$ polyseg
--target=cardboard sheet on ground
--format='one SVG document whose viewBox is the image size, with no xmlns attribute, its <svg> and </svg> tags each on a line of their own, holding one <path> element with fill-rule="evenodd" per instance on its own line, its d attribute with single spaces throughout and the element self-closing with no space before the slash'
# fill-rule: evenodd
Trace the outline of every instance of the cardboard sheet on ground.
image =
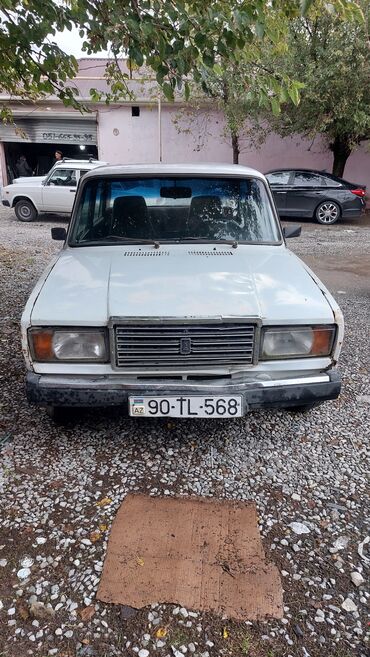
<svg viewBox="0 0 370 657">
<path fill-rule="evenodd" d="M 136 494 L 127 496 L 119 509 L 111 530 L 106 557 L 97 597 L 100 601 L 127 605 L 138 608 L 154 603 L 170 603 L 179 604 L 189 609 L 213 611 L 240 620 L 250 620 L 271 617 L 281 618 L 283 614 L 282 588 L 277 568 L 266 561 L 258 528 L 255 504 L 195 498 L 162 498 Z"/>
</svg>

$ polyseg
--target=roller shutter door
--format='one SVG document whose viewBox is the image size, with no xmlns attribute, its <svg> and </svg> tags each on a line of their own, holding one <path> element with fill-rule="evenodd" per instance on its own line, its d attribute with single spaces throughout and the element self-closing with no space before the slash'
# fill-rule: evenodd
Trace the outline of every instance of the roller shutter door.
<svg viewBox="0 0 370 657">
<path fill-rule="evenodd" d="M 53 119 L 48 117 L 46 118 L 19 118 L 15 117 L 16 128 L 12 125 L 5 125 L 0 123 L 0 141 L 5 142 L 41 143 L 62 144 L 72 144 L 97 145 L 97 126 L 95 116 L 88 119 L 84 118 L 78 118 L 74 119 L 62 118 Z"/>
</svg>

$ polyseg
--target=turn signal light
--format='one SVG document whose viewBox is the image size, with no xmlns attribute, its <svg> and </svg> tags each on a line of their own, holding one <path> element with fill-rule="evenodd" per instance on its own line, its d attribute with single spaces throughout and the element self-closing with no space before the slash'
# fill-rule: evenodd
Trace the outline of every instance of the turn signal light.
<svg viewBox="0 0 370 657">
<path fill-rule="evenodd" d="M 318 356 L 322 356 L 327 355 L 331 352 L 334 334 L 333 330 L 323 329 L 315 329 L 313 333 L 313 342 L 311 350 L 311 355 Z"/>
<path fill-rule="evenodd" d="M 52 347 L 53 331 L 41 330 L 39 331 L 32 331 L 32 341 L 33 353 L 36 361 L 50 361 L 53 357 L 53 345 Z"/>
</svg>

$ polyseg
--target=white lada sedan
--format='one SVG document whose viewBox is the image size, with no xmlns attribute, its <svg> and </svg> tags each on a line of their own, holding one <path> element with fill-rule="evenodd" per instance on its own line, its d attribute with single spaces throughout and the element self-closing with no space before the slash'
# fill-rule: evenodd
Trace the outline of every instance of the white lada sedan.
<svg viewBox="0 0 370 657">
<path fill-rule="evenodd" d="M 282 230 L 266 179 L 261 173 L 238 165 L 199 165 L 149 165 L 100 167 L 85 174 L 79 187 L 69 228 L 52 228 L 53 238 L 63 240 L 63 247 L 44 272 L 28 300 L 22 319 L 23 346 L 27 365 L 27 393 L 29 401 L 61 414 L 67 407 L 108 406 L 117 405 L 134 417 L 236 417 L 260 407 L 308 408 L 340 395 L 340 376 L 336 367 L 343 337 L 343 318 L 336 301 L 309 268 L 286 247 L 285 238 L 300 235 L 299 225 Z"/>
<path fill-rule="evenodd" d="M 10 184 L 1 189 L 1 201 L 4 206 L 13 208 L 18 219 L 23 222 L 30 222 L 36 220 L 39 214 L 45 212 L 67 214 L 71 213 L 79 180 L 89 171 L 106 163 L 91 158 L 87 160 L 80 160 L 64 159 L 56 163 L 46 176 L 24 177 L 16 179 Z"/>
</svg>

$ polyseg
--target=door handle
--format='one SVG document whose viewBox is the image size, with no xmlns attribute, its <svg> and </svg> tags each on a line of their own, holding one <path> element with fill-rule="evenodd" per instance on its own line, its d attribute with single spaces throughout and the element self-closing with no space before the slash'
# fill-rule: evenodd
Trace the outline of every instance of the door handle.
<svg viewBox="0 0 370 657">
<path fill-rule="evenodd" d="M 76 193 L 74 192 L 77 190 L 73 189 L 68 190 L 72 193 Z"/>
</svg>

